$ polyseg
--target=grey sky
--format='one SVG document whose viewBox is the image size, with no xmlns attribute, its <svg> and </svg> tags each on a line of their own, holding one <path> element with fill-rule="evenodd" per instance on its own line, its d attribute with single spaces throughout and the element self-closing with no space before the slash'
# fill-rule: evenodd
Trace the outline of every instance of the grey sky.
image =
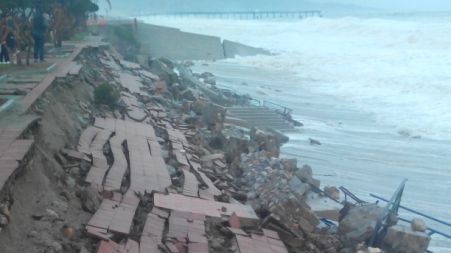
<svg viewBox="0 0 451 253">
<path fill-rule="evenodd" d="M 422 10 L 427 11 L 447 11 L 451 10 L 451 0 L 311 0 L 311 2 L 334 3 L 353 4 L 366 7 L 381 8 L 389 10 L 420 11 Z"/>
<path fill-rule="evenodd" d="M 318 9 L 323 11 L 328 16 L 354 15 L 365 14 L 365 11 L 400 12 L 425 11 L 451 11 L 451 0 L 257 0 L 166 0 L 111 0 L 113 8 L 109 13 L 116 16 L 131 16 L 154 12 L 158 13 L 171 12 L 198 11 L 216 11 L 220 10 L 225 11 L 250 10 L 289 10 L 296 9 L 300 10 L 309 9 Z M 102 5 L 102 10 L 106 9 L 105 5 L 106 1 L 99 1 Z"/>
</svg>

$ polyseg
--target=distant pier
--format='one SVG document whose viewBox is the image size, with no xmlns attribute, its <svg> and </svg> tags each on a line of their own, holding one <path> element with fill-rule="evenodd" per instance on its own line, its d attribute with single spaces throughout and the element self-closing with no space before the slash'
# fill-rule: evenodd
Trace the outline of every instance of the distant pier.
<svg viewBox="0 0 451 253">
<path fill-rule="evenodd" d="M 322 17 L 322 12 L 318 10 L 314 10 L 310 11 L 270 11 L 238 12 L 190 12 L 168 13 L 154 13 L 142 14 L 142 16 L 160 17 L 181 18 L 201 18 L 224 19 L 252 19 L 256 20 L 267 19 L 301 19 L 311 17 Z"/>
</svg>

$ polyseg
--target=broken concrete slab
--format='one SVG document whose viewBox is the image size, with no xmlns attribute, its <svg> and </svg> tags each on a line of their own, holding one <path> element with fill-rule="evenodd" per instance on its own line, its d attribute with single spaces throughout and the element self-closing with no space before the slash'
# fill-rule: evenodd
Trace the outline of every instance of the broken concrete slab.
<svg viewBox="0 0 451 253">
<path fill-rule="evenodd" d="M 352 207 L 344 218 L 340 221 L 338 229 L 338 233 L 343 239 L 346 244 L 350 246 L 356 245 L 361 242 L 366 241 L 370 238 L 373 233 L 376 226 L 377 220 L 380 216 L 384 209 L 374 204 L 370 204 L 363 206 L 356 206 Z"/>
<path fill-rule="evenodd" d="M 411 253 L 424 253 L 428 249 L 429 243 L 431 239 L 426 233 L 422 232 L 413 231 L 410 227 L 399 225 L 394 225 L 396 226 L 389 227 L 385 236 L 382 242 L 382 248 L 385 252 L 390 253 L 408 252 Z"/>
<path fill-rule="evenodd" d="M 230 216 L 234 213 L 241 219 L 245 219 L 249 220 L 254 221 L 258 220 L 258 217 L 252 208 L 252 207 L 246 205 L 225 203 L 194 198 L 176 194 L 172 194 L 166 195 L 156 193 L 154 196 L 154 200 L 155 206 L 168 209 L 197 214 L 201 214 L 206 216 L 220 218 L 224 216 Z"/>
</svg>

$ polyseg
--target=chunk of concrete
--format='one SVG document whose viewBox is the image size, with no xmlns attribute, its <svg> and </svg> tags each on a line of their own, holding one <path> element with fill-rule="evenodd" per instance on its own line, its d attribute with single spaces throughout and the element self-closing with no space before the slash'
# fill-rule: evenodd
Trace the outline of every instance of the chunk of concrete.
<svg viewBox="0 0 451 253">
<path fill-rule="evenodd" d="M 295 177 L 293 177 L 288 183 L 291 191 L 299 198 L 302 198 L 305 193 L 310 189 L 309 185 L 302 182 L 299 178 Z"/>
<path fill-rule="evenodd" d="M 339 189 L 333 186 L 328 186 L 324 187 L 324 192 L 330 197 L 336 200 L 339 200 L 340 198 L 340 193 Z"/>
<path fill-rule="evenodd" d="M 339 213 L 343 206 L 342 204 L 336 202 L 329 198 L 312 191 L 311 191 L 306 194 L 305 195 L 305 201 L 306 203 L 316 215 L 322 218 L 326 218 L 330 220 L 337 221 L 338 223 L 339 217 Z"/>
<path fill-rule="evenodd" d="M 372 234 L 376 226 L 377 219 L 384 209 L 376 205 L 367 205 L 365 206 L 356 206 L 351 208 L 348 213 L 341 221 L 338 228 L 338 233 L 342 238 L 346 245 L 347 246 L 351 246 L 356 245 L 361 242 L 367 241 Z"/>
<path fill-rule="evenodd" d="M 410 228 L 405 226 L 400 225 L 396 225 L 388 228 L 387 233 L 382 242 L 382 248 L 385 252 L 390 253 L 398 253 L 402 252 L 415 253 L 423 253 L 427 250 L 431 238 L 427 234 L 423 232 L 414 231 Z"/>
<path fill-rule="evenodd" d="M 425 232 L 427 230 L 427 226 L 425 222 L 421 219 L 418 218 L 414 218 L 411 223 L 411 227 L 413 231 L 421 232 Z"/>
<path fill-rule="evenodd" d="M 80 199 L 82 203 L 82 208 L 86 211 L 91 213 L 95 213 L 100 206 L 102 200 L 100 195 L 95 188 L 91 187 L 86 187 L 81 190 L 80 195 Z"/>
<path fill-rule="evenodd" d="M 270 52 L 264 49 L 249 46 L 239 43 L 227 40 L 223 41 L 224 54 L 226 58 L 233 58 L 236 56 L 240 56 L 244 57 L 247 56 L 266 55 L 270 55 Z"/>
<path fill-rule="evenodd" d="M 308 183 L 312 182 L 313 176 L 312 168 L 308 165 L 304 165 L 301 169 L 296 172 L 296 176 L 304 182 Z"/>
</svg>

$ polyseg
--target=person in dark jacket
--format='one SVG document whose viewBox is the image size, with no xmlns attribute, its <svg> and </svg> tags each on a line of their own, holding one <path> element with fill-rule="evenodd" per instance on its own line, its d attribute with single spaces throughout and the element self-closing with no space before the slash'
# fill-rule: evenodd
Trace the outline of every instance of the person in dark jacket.
<svg viewBox="0 0 451 253">
<path fill-rule="evenodd" d="M 9 54 L 7 46 L 7 39 L 9 32 L 4 19 L 0 22 L 0 63 L 2 64 L 9 63 Z"/>
<path fill-rule="evenodd" d="M 38 63 L 38 60 L 42 62 L 44 61 L 44 50 L 45 38 L 45 34 L 49 26 L 47 18 L 46 19 L 45 14 L 39 11 L 36 11 L 32 21 L 32 34 L 34 41 L 34 61 Z"/>
<path fill-rule="evenodd" d="M 9 16 L 6 20 L 6 32 L 7 30 L 5 42 L 7 48 L 9 61 L 14 64 L 16 60 L 17 47 L 16 46 L 16 29 L 13 18 Z"/>
</svg>

